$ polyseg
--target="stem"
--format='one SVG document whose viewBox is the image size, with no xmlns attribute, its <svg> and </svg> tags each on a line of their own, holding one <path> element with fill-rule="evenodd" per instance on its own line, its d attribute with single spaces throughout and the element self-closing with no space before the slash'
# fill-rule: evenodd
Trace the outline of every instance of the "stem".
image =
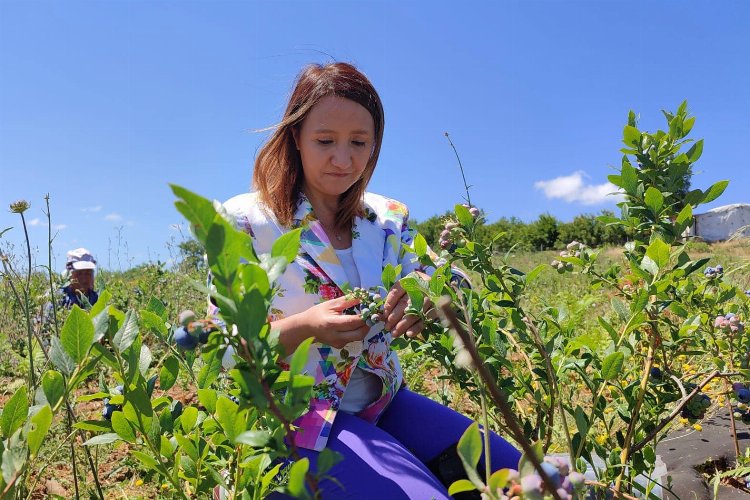
<svg viewBox="0 0 750 500">
<path fill-rule="evenodd" d="M 639 413 L 647 391 L 647 386 L 654 360 L 655 345 L 658 338 L 658 330 L 653 312 L 649 311 L 651 323 L 648 351 L 644 368 L 635 405 L 631 412 L 631 419 L 626 434 L 622 451 L 620 457 L 622 468 L 617 478 L 615 485 L 615 492 L 619 493 L 621 488 L 627 462 L 631 455 L 630 449 L 632 444 L 632 440 L 637 421 L 636 417 Z"/>
<path fill-rule="evenodd" d="M 557 382 L 556 373 L 553 368 L 550 358 L 544 347 L 541 337 L 537 328 L 526 316 L 524 322 L 532 332 L 538 349 L 542 356 L 546 365 L 548 376 L 547 376 L 551 391 L 550 413 L 554 414 L 555 399 L 553 394 L 562 394 L 558 389 Z M 573 446 L 569 428 L 565 412 L 563 407 L 561 398 L 556 399 L 558 410 L 560 412 L 564 430 L 570 454 L 573 452 Z M 575 461 L 571 460 L 571 467 L 575 472 L 576 468 Z M 552 416 L 550 416 L 550 429 L 552 425 Z M 548 449 L 545 446 L 545 451 Z"/>
<path fill-rule="evenodd" d="M 483 385 L 480 379 L 479 383 L 481 407 L 483 418 L 484 434 L 483 432 L 485 456 L 485 480 L 488 481 L 491 475 L 491 462 L 489 428 L 489 423 L 484 384 Z"/>
<path fill-rule="evenodd" d="M 467 184 L 464 172 L 460 158 L 456 148 L 449 136 L 448 132 L 445 132 L 445 136 L 453 150 L 458 162 L 462 177 L 466 194 L 467 203 L 468 203 L 470 207 L 472 206 L 470 198 L 469 190 L 469 186 Z"/>
<path fill-rule="evenodd" d="M 75 440 L 71 438 L 70 443 L 70 452 L 73 472 L 73 476 L 75 493 L 76 499 L 80 498 L 80 495 L 78 483 L 78 477 L 77 464 L 75 454 Z M 70 413 L 67 413 L 67 421 L 68 433 L 72 433 L 72 421 Z"/>
<path fill-rule="evenodd" d="M 55 333 L 59 335 L 59 326 L 57 312 L 57 303 L 55 299 L 55 290 L 52 275 L 52 236 L 51 213 L 49 205 L 49 193 L 45 197 L 47 211 L 43 213 L 47 216 L 48 224 L 48 270 L 50 293 L 52 308 L 55 329 Z"/>
<path fill-rule="evenodd" d="M 693 396 L 694 396 L 709 382 L 714 378 L 718 376 L 725 376 L 728 374 L 721 374 L 717 369 L 715 371 L 709 374 L 704 380 L 699 383 L 693 391 L 676 406 L 670 414 L 663 420 L 640 442 L 632 446 L 630 453 L 628 458 L 641 449 L 650 441 L 670 422 L 676 417 Z"/>
<path fill-rule="evenodd" d="M 512 410 L 507 402 L 507 397 L 497 385 L 485 365 L 477 350 L 473 340 L 463 328 L 451 306 L 451 301 L 449 297 L 443 297 L 439 300 L 438 309 L 451 327 L 461 339 L 465 348 L 469 353 L 476 369 L 486 385 L 493 400 L 501 412 L 514 438 L 520 445 L 529 461 L 533 464 L 537 472 L 544 482 L 547 489 L 555 500 L 561 500 L 554 484 L 543 468 L 531 445 L 526 438 Z"/>
</svg>

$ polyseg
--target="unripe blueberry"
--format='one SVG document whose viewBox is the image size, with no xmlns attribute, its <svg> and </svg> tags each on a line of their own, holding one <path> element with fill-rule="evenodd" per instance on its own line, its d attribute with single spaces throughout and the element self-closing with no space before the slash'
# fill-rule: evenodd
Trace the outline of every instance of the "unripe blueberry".
<svg viewBox="0 0 750 500">
<path fill-rule="evenodd" d="M 174 339 L 177 346 L 184 350 L 193 350 L 198 344 L 198 339 L 190 334 L 184 327 L 180 327 L 175 331 L 174 335 Z"/>
<path fill-rule="evenodd" d="M 469 210 L 469 211 L 473 217 L 477 218 L 480 214 L 480 210 L 479 209 L 475 207 L 471 207 Z"/>
<path fill-rule="evenodd" d="M 444 225 L 445 229 L 449 231 L 455 228 L 459 227 L 459 224 L 455 222 L 449 222 Z"/>
<path fill-rule="evenodd" d="M 376 302 L 381 300 L 382 298 L 380 294 L 377 293 L 372 296 L 372 298 L 375 302 L 376 300 Z"/>
<path fill-rule="evenodd" d="M 364 307 L 360 312 L 361 316 L 366 317 L 370 315 L 370 309 L 366 307 Z"/>
<path fill-rule="evenodd" d="M 451 242 L 447 240 L 442 240 L 442 238 L 439 242 L 439 246 L 443 249 L 447 249 L 451 246 Z"/>
<path fill-rule="evenodd" d="M 372 321 L 376 323 L 382 321 L 382 320 L 379 314 L 375 314 L 371 316 Z"/>
<path fill-rule="evenodd" d="M 715 267 L 715 271 L 718 273 L 723 273 L 723 266 L 720 264 L 719 264 Z"/>
</svg>

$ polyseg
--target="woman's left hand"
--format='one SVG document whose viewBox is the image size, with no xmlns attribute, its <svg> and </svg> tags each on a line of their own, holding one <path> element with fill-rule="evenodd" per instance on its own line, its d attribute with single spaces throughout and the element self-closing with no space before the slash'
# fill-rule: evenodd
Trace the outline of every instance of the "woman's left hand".
<svg viewBox="0 0 750 500">
<path fill-rule="evenodd" d="M 389 292 L 384 302 L 385 330 L 391 332 L 394 339 L 405 334 L 408 337 L 414 337 L 420 333 L 424 328 L 424 322 L 419 316 L 412 314 L 404 314 L 410 304 L 408 295 L 402 287 L 400 283 L 396 282 Z M 436 315 L 432 302 L 426 297 L 423 306 L 423 311 L 428 318 L 435 319 Z M 418 272 L 419 277 L 425 280 L 429 280 L 430 276 Z"/>
</svg>

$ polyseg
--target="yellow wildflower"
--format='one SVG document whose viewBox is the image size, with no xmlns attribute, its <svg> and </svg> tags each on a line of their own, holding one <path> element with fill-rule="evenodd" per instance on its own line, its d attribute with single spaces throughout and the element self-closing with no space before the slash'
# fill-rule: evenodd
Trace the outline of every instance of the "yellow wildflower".
<svg viewBox="0 0 750 500">
<path fill-rule="evenodd" d="M 694 429 L 699 432 L 702 431 L 702 426 L 699 424 L 697 423 L 693 425 L 693 429 Z"/>
<path fill-rule="evenodd" d="M 135 486 L 137 487 L 141 486 L 145 483 L 144 482 L 142 479 L 138 479 L 137 481 L 136 479 Z"/>
<path fill-rule="evenodd" d="M 604 445 L 607 442 L 608 436 L 607 434 L 600 434 L 595 438 L 596 442 L 600 445 Z"/>
<path fill-rule="evenodd" d="M 170 485 L 167 483 L 165 483 L 161 485 L 161 487 L 164 491 L 165 490 L 169 489 Z"/>
<path fill-rule="evenodd" d="M 684 425 L 688 423 L 690 421 L 686 418 L 683 417 L 679 419 L 679 422 Z"/>
</svg>

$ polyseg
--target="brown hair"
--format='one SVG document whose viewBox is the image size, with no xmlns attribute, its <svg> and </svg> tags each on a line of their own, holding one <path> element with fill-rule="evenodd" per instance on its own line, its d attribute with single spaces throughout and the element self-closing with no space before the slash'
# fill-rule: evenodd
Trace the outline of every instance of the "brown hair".
<svg viewBox="0 0 750 500">
<path fill-rule="evenodd" d="M 260 150 L 255 161 L 253 183 L 259 194 L 262 202 L 269 207 L 282 225 L 288 226 L 292 224 L 299 193 L 304 179 L 301 160 L 293 135 L 312 108 L 324 97 L 335 96 L 349 99 L 365 107 L 373 118 L 375 130 L 374 142 L 371 156 L 359 180 L 341 195 L 339 212 L 336 217 L 336 227 L 343 227 L 356 216 L 363 216 L 362 199 L 378 159 L 383 136 L 384 116 L 381 100 L 371 82 L 350 63 L 337 62 L 324 65 L 314 64 L 305 67 L 298 77 L 282 119 L 269 139 Z"/>
</svg>

